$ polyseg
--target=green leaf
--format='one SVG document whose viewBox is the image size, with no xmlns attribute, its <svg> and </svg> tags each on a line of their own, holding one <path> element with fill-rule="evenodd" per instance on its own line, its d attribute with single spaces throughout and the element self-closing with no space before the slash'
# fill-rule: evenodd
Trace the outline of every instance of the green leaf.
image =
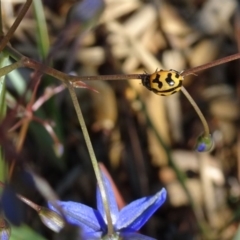
<svg viewBox="0 0 240 240">
<path fill-rule="evenodd" d="M 33 3 L 34 12 L 36 20 L 37 26 L 37 41 L 40 54 L 40 55 L 44 60 L 47 56 L 49 51 L 50 44 L 49 41 L 49 37 L 48 33 L 46 20 L 43 6 L 42 1 L 36 0 L 34 0 Z"/>
<path fill-rule="evenodd" d="M 45 240 L 47 239 L 37 233 L 32 229 L 26 225 L 22 225 L 21 227 L 16 227 L 12 226 L 11 231 L 11 235 L 10 240 L 41 240 Z"/>
</svg>

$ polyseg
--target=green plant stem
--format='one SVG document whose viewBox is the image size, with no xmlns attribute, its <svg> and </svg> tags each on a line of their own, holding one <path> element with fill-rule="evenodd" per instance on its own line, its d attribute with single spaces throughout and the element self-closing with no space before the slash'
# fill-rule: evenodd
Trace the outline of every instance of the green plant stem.
<svg viewBox="0 0 240 240">
<path fill-rule="evenodd" d="M 0 77 L 7 75 L 7 74 L 16 69 L 20 67 L 22 67 L 22 62 L 20 61 L 18 61 L 14 63 L 1 68 L 0 71 Z"/>
<path fill-rule="evenodd" d="M 104 185 L 102 179 L 101 173 L 99 167 L 94 151 L 92 145 L 88 132 L 83 116 L 74 88 L 69 82 L 67 85 L 71 98 L 73 102 L 76 113 L 82 130 L 87 147 L 96 177 L 100 191 L 106 215 L 108 228 L 108 234 L 111 235 L 114 233 L 110 212 L 108 201 Z"/>
<path fill-rule="evenodd" d="M 22 55 L 17 53 L 17 51 L 13 51 L 12 47 L 6 46 L 10 51 L 14 53 L 14 57 L 18 58 L 21 57 L 21 59 L 15 63 L 8 66 L 0 70 L 0 75 L 5 75 L 15 69 L 19 67 L 28 67 L 35 70 L 41 71 L 46 74 L 50 75 L 60 80 L 67 85 L 73 102 L 74 107 L 76 111 L 77 115 L 85 140 L 89 153 L 92 162 L 96 177 L 98 183 L 106 214 L 107 221 L 108 225 L 108 234 L 111 235 L 114 233 L 110 212 L 108 201 L 104 186 L 99 168 L 97 161 L 91 142 L 85 123 L 80 106 L 78 102 L 76 94 L 72 85 L 72 80 L 76 80 L 81 81 L 78 77 L 68 75 L 50 67 L 44 65 L 38 62 L 28 58 Z"/>
<path fill-rule="evenodd" d="M 206 238 L 203 239 L 208 239 L 207 237 L 207 233 L 203 225 L 199 220 L 199 211 L 197 207 L 194 203 L 193 199 L 186 184 L 187 177 L 185 173 L 179 169 L 179 168 L 172 158 L 171 150 L 167 144 L 164 141 L 158 132 L 157 132 L 155 127 L 148 114 L 145 104 L 142 101 L 143 111 L 146 117 L 147 121 L 148 124 L 153 131 L 157 139 L 164 149 L 167 155 L 168 162 L 169 164 L 173 169 L 186 195 L 190 205 L 196 217 L 198 225 L 200 231 Z"/>
<path fill-rule="evenodd" d="M 203 125 L 204 129 L 204 135 L 205 137 L 209 137 L 210 133 L 209 127 L 207 122 L 205 118 L 200 109 L 196 103 L 185 88 L 182 86 L 181 90 L 185 96 L 191 104 L 195 110 L 199 117 Z"/>
<path fill-rule="evenodd" d="M 16 61 L 18 61 L 22 59 L 22 58 L 26 56 L 23 55 L 14 48 L 9 45 L 8 45 L 4 48 L 4 52 L 6 52 L 10 57 Z"/>
<path fill-rule="evenodd" d="M 111 235 L 114 233 L 110 212 L 108 201 L 106 193 L 102 179 L 100 170 L 97 161 L 91 142 L 87 129 L 77 97 L 73 86 L 72 85 L 72 80 L 76 80 L 80 81 L 78 77 L 68 75 L 61 72 L 57 70 L 42 64 L 38 62 L 28 58 L 20 54 L 9 46 L 7 46 L 8 52 L 13 53 L 16 59 L 21 58 L 17 62 L 6 67 L 0 70 L 0 75 L 5 75 L 15 69 L 19 67 L 28 67 L 39 71 L 52 76 L 62 81 L 66 84 L 69 90 L 73 103 L 85 140 L 88 150 L 93 166 L 96 177 L 98 183 L 106 214 L 108 229 L 108 234 Z"/>
</svg>

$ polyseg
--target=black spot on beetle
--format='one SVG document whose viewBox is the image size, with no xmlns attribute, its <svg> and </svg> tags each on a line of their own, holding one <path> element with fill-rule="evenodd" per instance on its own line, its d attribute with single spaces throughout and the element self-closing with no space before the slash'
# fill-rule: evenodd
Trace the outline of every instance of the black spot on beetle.
<svg viewBox="0 0 240 240">
<path fill-rule="evenodd" d="M 180 75 L 177 71 L 175 74 L 176 79 L 177 78 L 181 77 L 180 76 Z"/>
<path fill-rule="evenodd" d="M 174 86 L 175 83 L 173 79 L 172 78 L 172 73 L 168 73 L 168 75 L 166 79 L 165 80 L 169 86 Z"/>
<path fill-rule="evenodd" d="M 155 83 L 157 83 L 158 84 L 158 88 L 161 89 L 163 85 L 163 83 L 158 79 L 160 79 L 160 75 L 158 74 L 156 74 L 155 80 L 154 78 L 152 82 Z"/>
</svg>

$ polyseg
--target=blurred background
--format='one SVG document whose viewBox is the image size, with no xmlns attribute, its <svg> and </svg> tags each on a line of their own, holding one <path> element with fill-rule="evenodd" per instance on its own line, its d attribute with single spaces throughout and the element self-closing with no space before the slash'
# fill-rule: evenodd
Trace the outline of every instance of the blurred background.
<svg viewBox="0 0 240 240">
<path fill-rule="evenodd" d="M 181 92 L 168 97 L 161 97 L 143 87 L 140 80 L 124 80 L 112 81 L 88 81 L 87 84 L 99 92 L 99 94 L 88 89 L 76 89 L 78 97 L 98 161 L 103 163 L 113 178 L 123 199 L 128 203 L 138 198 L 156 193 L 164 186 L 168 192 L 168 200 L 154 215 L 140 233 L 162 240 L 215 240 L 240 239 L 240 230 L 238 222 L 240 215 L 240 135 L 239 128 L 240 66 L 237 60 L 185 77 L 184 85 L 199 106 L 207 120 L 215 143 L 215 149 L 209 153 L 197 153 L 194 148 L 197 137 L 203 132 L 202 124 L 191 105 Z M 119 74 L 152 73 L 157 69 L 173 69 L 179 71 L 200 65 L 238 52 L 240 45 L 240 9 L 238 0 L 167 0 L 85 0 L 81 1 L 67 0 L 35 0 L 11 39 L 11 45 L 21 53 L 36 60 L 41 61 L 63 72 L 77 76 Z M 38 87 L 32 70 L 25 68 L 9 73 L 6 80 L 7 89 L 7 112 L 0 128 L 1 142 L 7 164 L 14 167 L 11 176 L 11 183 L 16 191 L 39 205 L 46 205 L 46 199 L 28 182 L 22 180 L 24 170 L 30 169 L 47 181 L 61 200 L 79 202 L 96 207 L 95 197 L 96 181 L 83 136 L 68 92 L 59 80 L 44 75 Z M 43 225 L 35 211 L 23 204 L 22 227 L 12 228 L 12 239 L 59 239 Z M 1 0 L 4 34 L 8 31 L 25 1 L 19 0 Z M 22 122 L 6 134 L 6 125 L 8 130 L 27 115 L 27 110 L 33 114 L 25 135 L 22 135 Z M 11 145 L 19 140 L 23 138 L 23 144 L 15 154 Z M 34 88 L 37 92 L 32 107 L 28 108 Z M 6 177 L 6 171 L 0 178 Z"/>
</svg>

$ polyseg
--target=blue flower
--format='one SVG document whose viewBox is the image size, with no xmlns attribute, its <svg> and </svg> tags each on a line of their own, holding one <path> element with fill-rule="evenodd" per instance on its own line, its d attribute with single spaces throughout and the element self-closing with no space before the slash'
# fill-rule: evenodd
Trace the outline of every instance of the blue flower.
<svg viewBox="0 0 240 240">
<path fill-rule="evenodd" d="M 151 197 L 144 197 L 134 201 L 123 208 L 119 211 L 113 192 L 110 182 L 104 174 L 102 174 L 105 190 L 106 188 L 111 217 L 115 232 L 114 236 L 107 236 L 107 222 L 102 200 L 99 189 L 97 187 L 97 210 L 94 209 L 83 204 L 69 201 L 69 202 L 58 201 L 57 203 L 62 209 L 68 222 L 78 226 L 81 228 L 82 239 L 87 240 L 95 240 L 102 239 L 111 240 L 118 239 L 129 240 L 127 239 L 136 240 L 154 240 L 153 238 L 136 233 L 148 220 L 159 207 L 165 202 L 167 194 L 166 190 L 164 188 Z M 48 204 L 50 209 L 59 213 L 57 209 L 49 202 Z"/>
</svg>

